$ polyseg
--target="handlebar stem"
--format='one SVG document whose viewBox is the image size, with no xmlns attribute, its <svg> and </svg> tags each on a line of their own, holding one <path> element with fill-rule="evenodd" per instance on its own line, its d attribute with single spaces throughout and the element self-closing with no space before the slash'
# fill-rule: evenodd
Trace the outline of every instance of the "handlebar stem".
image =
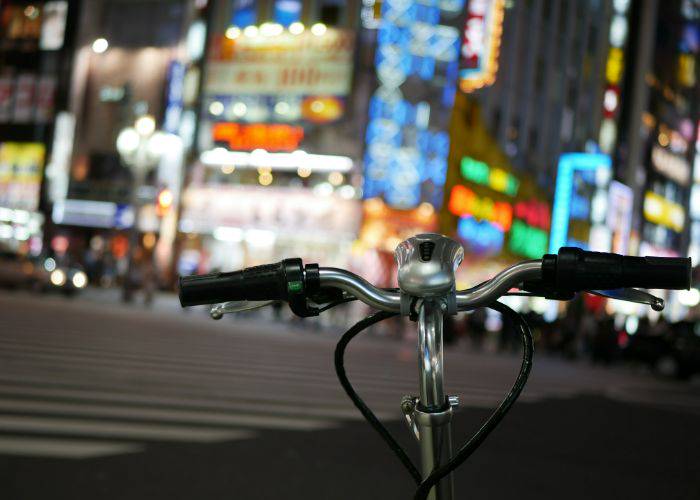
<svg viewBox="0 0 700 500">
<path fill-rule="evenodd" d="M 418 325 L 420 376 L 419 386 L 420 390 L 420 402 L 423 407 L 433 409 L 443 408 L 446 404 L 446 400 L 443 387 L 443 320 L 444 312 L 440 303 L 428 300 L 424 300 L 419 309 Z"/>
</svg>

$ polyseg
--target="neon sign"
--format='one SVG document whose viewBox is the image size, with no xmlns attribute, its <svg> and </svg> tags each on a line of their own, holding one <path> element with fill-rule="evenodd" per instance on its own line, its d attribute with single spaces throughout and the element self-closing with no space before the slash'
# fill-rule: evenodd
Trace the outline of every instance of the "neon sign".
<svg viewBox="0 0 700 500">
<path fill-rule="evenodd" d="M 253 124 L 249 125 L 229 122 L 223 122 L 213 124 L 212 131 L 214 142 L 225 142 L 231 150 L 251 151 L 257 149 L 263 149 L 269 151 L 296 151 L 304 137 L 304 127 L 281 124 Z"/>
<path fill-rule="evenodd" d="M 504 11 L 504 0 L 469 0 L 464 31 L 464 41 L 462 46 L 463 68 L 459 73 L 461 90 L 467 93 L 494 83 L 498 67 L 498 59 L 501 40 Z"/>
<path fill-rule="evenodd" d="M 682 206 L 667 199 L 655 193 L 648 191 L 645 195 L 643 207 L 644 215 L 647 220 L 653 223 L 667 227 L 678 233 L 683 232 L 685 217 L 685 212 Z"/>
<path fill-rule="evenodd" d="M 393 208 L 410 209 L 425 201 L 438 208 L 442 203 L 450 138 L 445 130 L 449 123 L 457 84 L 460 47 L 460 32 L 458 28 L 441 23 L 443 16 L 447 22 L 453 19 L 454 9 L 462 7 L 460 0 L 429 2 L 414 0 L 386 0 L 381 3 L 381 11 L 375 56 L 375 64 L 378 87 L 370 100 L 365 144 L 364 165 L 365 170 L 363 194 L 365 199 L 380 197 Z M 410 85 L 404 85 L 410 79 Z"/>
<path fill-rule="evenodd" d="M 519 219 L 525 221 L 528 225 L 548 231 L 551 225 L 551 215 L 549 206 L 547 203 L 534 200 L 518 202 L 514 205 L 514 216 Z"/>
<path fill-rule="evenodd" d="M 575 172 L 593 173 L 599 169 L 610 171 L 612 164 L 609 155 L 594 153 L 569 153 L 561 155 L 559 160 L 551 225 L 551 233 L 549 247 L 549 253 L 556 253 L 559 248 L 566 245 L 574 195 L 574 176 Z"/>
<path fill-rule="evenodd" d="M 467 243 L 472 251 L 479 254 L 491 254 L 500 252 L 504 243 L 504 232 L 497 226 L 487 221 L 476 221 L 473 217 L 467 216 L 459 219 L 457 230 L 459 236 L 463 241 Z"/>
<path fill-rule="evenodd" d="M 477 219 L 488 221 L 499 227 L 501 231 L 508 231 L 511 227 L 513 216 L 513 208 L 510 203 L 495 201 L 488 197 L 480 197 L 467 187 L 461 185 L 457 185 L 452 188 L 448 205 L 449 211 L 455 215 L 462 217 L 467 216 L 472 216 Z"/>
<path fill-rule="evenodd" d="M 459 216 L 457 231 L 458 235 L 473 252 L 479 254 L 495 254 L 502 250 L 507 232 L 509 239 L 509 250 L 513 253 L 531 258 L 539 258 L 546 252 L 548 232 L 550 225 L 550 212 L 548 204 L 537 200 L 524 200 L 513 204 L 503 201 L 496 201 L 487 196 L 481 197 L 464 185 L 455 185 L 450 192 L 447 208 L 453 214 Z"/>
<path fill-rule="evenodd" d="M 509 247 L 511 252 L 534 259 L 540 258 L 547 252 L 547 232 L 541 229 L 533 227 L 519 220 L 514 220 L 510 234 Z"/>
<path fill-rule="evenodd" d="M 520 183 L 518 179 L 504 170 L 499 168 L 492 168 L 487 164 L 469 157 L 464 157 L 461 161 L 461 174 L 464 179 L 480 185 L 485 185 L 498 192 L 506 194 L 510 196 L 516 196 L 519 188 Z"/>
</svg>

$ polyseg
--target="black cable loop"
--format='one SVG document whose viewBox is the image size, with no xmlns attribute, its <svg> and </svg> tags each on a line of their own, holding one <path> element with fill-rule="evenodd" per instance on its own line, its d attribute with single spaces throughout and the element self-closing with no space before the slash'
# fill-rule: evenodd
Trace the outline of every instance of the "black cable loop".
<svg viewBox="0 0 700 500">
<path fill-rule="evenodd" d="M 499 302 L 495 302 L 487 306 L 505 316 L 509 316 L 519 328 L 522 335 L 523 347 L 523 359 L 519 373 L 513 386 L 499 406 L 483 424 L 479 430 L 461 447 L 451 460 L 442 466 L 435 469 L 425 480 L 421 482 L 414 496 L 414 500 L 425 500 L 433 487 L 442 479 L 448 475 L 464 462 L 483 442 L 502 420 L 519 396 L 527 381 L 532 364 L 532 358 L 534 349 L 532 335 L 529 327 L 523 317 L 505 304 Z"/>
<path fill-rule="evenodd" d="M 524 348 L 522 364 L 514 385 L 498 407 L 475 434 L 460 448 L 452 459 L 444 465 L 434 470 L 426 479 L 421 482 L 421 475 L 406 453 L 355 391 L 348 378 L 344 366 L 344 354 L 349 342 L 366 328 L 398 314 L 381 311 L 368 316 L 349 329 L 341 338 L 336 347 L 335 354 L 335 367 L 338 378 L 346 393 L 368 422 L 380 435 L 403 464 L 419 486 L 414 496 L 414 500 L 425 500 L 432 488 L 442 479 L 466 461 L 496 427 L 514 404 L 525 385 L 531 369 L 534 348 L 531 332 L 523 317 L 501 302 L 495 302 L 487 307 L 508 316 L 519 326 Z"/>
<path fill-rule="evenodd" d="M 341 385 L 351 400 L 371 426 L 375 429 L 405 467 L 418 485 L 421 481 L 421 474 L 403 449 L 356 392 L 347 376 L 344 365 L 344 355 L 347 346 L 352 339 L 368 327 L 386 319 L 397 316 L 397 313 L 379 311 L 363 319 L 350 328 L 341 338 L 336 346 L 334 360 L 336 373 Z"/>
</svg>

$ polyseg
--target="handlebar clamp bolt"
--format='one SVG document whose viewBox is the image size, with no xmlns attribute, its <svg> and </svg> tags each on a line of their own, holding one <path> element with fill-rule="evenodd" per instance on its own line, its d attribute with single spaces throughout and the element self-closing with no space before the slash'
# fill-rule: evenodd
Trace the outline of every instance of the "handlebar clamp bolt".
<svg viewBox="0 0 700 500">
<path fill-rule="evenodd" d="M 412 414 L 415 408 L 416 404 L 416 398 L 412 396 L 407 395 L 402 398 L 401 405 L 401 409 L 403 413 L 407 415 Z"/>
</svg>

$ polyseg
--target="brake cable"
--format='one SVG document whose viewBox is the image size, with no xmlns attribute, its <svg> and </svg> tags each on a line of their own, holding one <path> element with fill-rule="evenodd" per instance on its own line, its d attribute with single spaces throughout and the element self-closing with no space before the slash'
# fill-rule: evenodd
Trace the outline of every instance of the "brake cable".
<svg viewBox="0 0 700 500">
<path fill-rule="evenodd" d="M 352 339 L 367 328 L 386 319 L 397 316 L 399 313 L 379 311 L 364 318 L 350 328 L 341 338 L 336 346 L 334 358 L 335 368 L 338 379 L 345 392 L 367 421 L 379 434 L 412 476 L 417 485 L 421 483 L 421 474 L 403 449 L 354 389 L 347 376 L 344 365 L 344 356 L 347 346 Z"/>
<path fill-rule="evenodd" d="M 347 376 L 344 365 L 344 354 L 349 342 L 367 328 L 386 319 L 397 316 L 397 313 L 379 311 L 358 322 L 343 335 L 337 344 L 334 357 L 336 373 L 340 383 L 348 396 L 371 426 L 375 429 L 405 467 L 419 486 L 414 496 L 414 500 L 425 500 L 431 490 L 438 482 L 465 462 L 484 441 L 489 434 L 494 430 L 514 404 L 526 384 L 531 368 L 534 348 L 530 328 L 522 316 L 506 305 L 497 301 L 486 306 L 508 317 L 519 327 L 523 343 L 523 358 L 520 370 L 514 384 L 502 402 L 477 431 L 457 452 L 446 464 L 435 469 L 425 480 L 421 480 L 420 473 L 407 454 L 354 389 Z"/>
</svg>

